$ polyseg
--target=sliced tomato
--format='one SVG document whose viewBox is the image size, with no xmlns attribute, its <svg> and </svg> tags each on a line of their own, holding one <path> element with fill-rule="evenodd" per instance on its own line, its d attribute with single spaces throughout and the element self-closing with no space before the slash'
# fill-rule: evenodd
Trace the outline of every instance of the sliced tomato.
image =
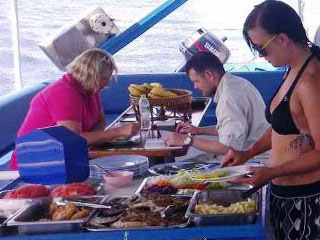
<svg viewBox="0 0 320 240">
<path fill-rule="evenodd" d="M 55 197 L 65 197 L 67 196 L 66 189 L 65 185 L 61 185 L 55 188 L 51 191 L 50 196 Z"/>
<path fill-rule="evenodd" d="M 73 183 L 68 185 L 67 184 L 66 191 L 69 197 L 70 196 L 76 196 L 93 195 L 95 194 L 95 190 L 90 186 L 88 184 L 82 183 Z"/>
<path fill-rule="evenodd" d="M 5 196 L 5 198 L 30 198 L 45 197 L 49 195 L 49 189 L 45 186 L 41 184 L 29 184 L 27 185 L 26 185 L 19 187 L 11 192 L 8 192 Z"/>
<path fill-rule="evenodd" d="M 198 183 L 195 185 L 195 189 L 202 190 L 204 190 L 206 186 L 204 183 Z"/>
</svg>

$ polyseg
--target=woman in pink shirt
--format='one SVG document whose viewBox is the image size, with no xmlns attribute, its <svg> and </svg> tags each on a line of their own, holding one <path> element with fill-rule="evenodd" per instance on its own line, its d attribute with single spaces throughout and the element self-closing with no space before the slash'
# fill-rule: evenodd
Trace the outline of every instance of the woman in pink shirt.
<svg viewBox="0 0 320 240">
<path fill-rule="evenodd" d="M 64 126 L 80 135 L 86 139 L 89 145 L 96 144 L 108 141 L 118 137 L 128 137 L 135 134 L 139 131 L 139 125 L 135 123 L 126 124 L 118 128 L 104 130 L 106 126 L 106 121 L 102 107 L 99 93 L 102 88 L 108 86 L 113 74 L 117 74 L 117 67 L 111 55 L 102 49 L 93 48 L 84 52 L 73 60 L 67 67 L 67 73 L 62 76 L 62 78 L 41 91 L 32 99 L 29 110 L 18 132 L 18 137 L 25 135 L 34 130 L 40 128 L 58 125 Z M 11 169 L 17 169 L 18 164 L 15 151 L 9 164 Z"/>
</svg>

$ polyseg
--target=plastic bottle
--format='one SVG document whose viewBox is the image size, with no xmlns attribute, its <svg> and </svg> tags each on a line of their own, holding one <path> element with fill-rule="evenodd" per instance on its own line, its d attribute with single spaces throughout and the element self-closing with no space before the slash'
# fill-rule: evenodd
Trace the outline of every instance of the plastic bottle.
<svg viewBox="0 0 320 240">
<path fill-rule="evenodd" d="M 147 131 L 151 130 L 151 126 L 150 109 L 150 104 L 147 98 L 146 99 L 146 95 L 141 95 L 139 101 L 139 109 L 140 115 L 141 127 L 141 131 Z"/>
</svg>

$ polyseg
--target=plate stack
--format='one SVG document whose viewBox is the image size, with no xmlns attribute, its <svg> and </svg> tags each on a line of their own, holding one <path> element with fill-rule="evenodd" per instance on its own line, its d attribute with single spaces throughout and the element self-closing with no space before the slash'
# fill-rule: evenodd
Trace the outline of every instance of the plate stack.
<svg viewBox="0 0 320 240">
<path fill-rule="evenodd" d="M 147 157 L 146 156 L 138 155 L 115 155 L 111 156 L 103 157 L 95 159 L 94 159 L 90 161 L 98 165 L 102 168 L 109 171 L 121 171 L 125 170 L 128 171 L 132 171 L 134 172 L 134 176 L 140 176 L 145 174 L 148 170 L 149 166 L 149 162 Z"/>
</svg>

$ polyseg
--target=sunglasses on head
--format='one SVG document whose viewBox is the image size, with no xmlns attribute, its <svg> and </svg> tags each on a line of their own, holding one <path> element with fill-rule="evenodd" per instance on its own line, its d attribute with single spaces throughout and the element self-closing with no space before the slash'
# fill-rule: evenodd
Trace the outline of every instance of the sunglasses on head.
<svg viewBox="0 0 320 240">
<path fill-rule="evenodd" d="M 258 53 L 260 57 L 266 57 L 268 54 L 266 50 L 266 49 L 273 40 L 277 38 L 276 37 L 279 35 L 275 35 L 269 39 L 264 45 L 260 47 L 255 45 L 254 43 L 253 45 L 253 49 Z"/>
</svg>

